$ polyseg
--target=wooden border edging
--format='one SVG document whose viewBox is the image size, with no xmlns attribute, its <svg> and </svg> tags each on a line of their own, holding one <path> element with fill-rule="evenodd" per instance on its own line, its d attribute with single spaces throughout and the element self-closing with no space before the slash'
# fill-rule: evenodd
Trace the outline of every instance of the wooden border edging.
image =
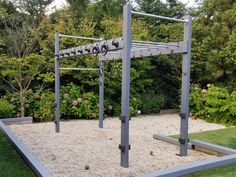
<svg viewBox="0 0 236 177">
<path fill-rule="evenodd" d="M 21 117 L 17 118 L 12 118 L 0 119 L 1 122 L 2 120 L 2 123 L 6 124 L 10 124 L 25 123 L 33 123 L 33 118 L 31 117 Z"/>
<path fill-rule="evenodd" d="M 182 166 L 159 171 L 160 172 L 155 172 L 139 176 L 137 177 L 177 177 L 189 174 L 200 171 L 216 167 L 218 167 L 234 163 L 236 163 L 236 154 L 232 154 L 234 155 L 228 155 L 223 157 L 219 157 L 212 159 L 202 161 Z"/>
<path fill-rule="evenodd" d="M 192 140 L 191 142 L 194 148 L 199 148 L 197 147 L 212 151 L 220 153 L 227 155 L 236 154 L 236 150 L 226 147 L 217 145 L 202 141 L 198 140 Z"/>
<path fill-rule="evenodd" d="M 178 140 L 178 139 L 170 137 L 170 136 L 159 134 L 154 134 L 153 137 L 155 139 L 163 141 L 171 144 L 178 145 L 179 147 L 180 144 Z M 190 143 L 188 143 L 188 148 L 191 149 L 192 149 L 192 144 Z"/>
<path fill-rule="evenodd" d="M 31 168 L 35 173 L 38 177 L 53 177 L 53 174 L 46 169 L 46 168 L 31 152 L 15 135 L 0 119 L 0 128 L 3 132 L 9 139 L 10 141 L 14 146 L 19 153 L 24 159 Z"/>
</svg>

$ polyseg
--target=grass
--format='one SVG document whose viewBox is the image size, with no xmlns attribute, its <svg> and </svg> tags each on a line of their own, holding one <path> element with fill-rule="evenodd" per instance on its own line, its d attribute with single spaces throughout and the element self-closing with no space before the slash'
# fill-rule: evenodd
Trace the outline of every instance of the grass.
<svg viewBox="0 0 236 177">
<path fill-rule="evenodd" d="M 35 175 L 30 168 L 23 160 L 14 148 L 10 143 L 6 137 L 0 129 L 0 176 L 3 177 L 36 177 Z"/>
<path fill-rule="evenodd" d="M 190 140 L 192 139 L 196 139 L 204 141 L 211 143 L 220 145 L 235 149 L 236 149 L 236 127 L 232 127 L 228 128 L 219 130 L 209 131 L 197 133 L 190 134 L 189 136 Z M 232 165 L 228 165 L 221 167 L 210 169 L 184 176 L 187 177 L 236 177 L 236 164 L 230 164 Z"/>
<path fill-rule="evenodd" d="M 236 149 L 236 127 L 229 127 L 231 128 L 227 128 L 218 130 L 208 131 L 197 133 L 190 134 L 189 137 L 190 141 L 192 139 L 197 139 L 211 143 L 216 144 L 223 146 L 225 146 L 231 148 Z"/>
</svg>

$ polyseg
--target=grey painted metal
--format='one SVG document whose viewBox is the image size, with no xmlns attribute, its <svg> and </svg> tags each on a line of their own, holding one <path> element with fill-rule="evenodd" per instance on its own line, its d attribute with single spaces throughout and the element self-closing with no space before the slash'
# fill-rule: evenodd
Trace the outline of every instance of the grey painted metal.
<svg viewBox="0 0 236 177">
<path fill-rule="evenodd" d="M 236 163 L 236 154 L 232 154 L 234 155 L 229 155 L 221 157 L 210 159 L 198 162 L 197 162 L 182 166 L 159 171 L 160 172 L 155 172 L 139 176 L 137 177 L 177 177 L 189 174 L 200 171 L 217 167 L 224 166 L 229 164 Z"/>
<path fill-rule="evenodd" d="M 55 62 L 55 126 L 56 124 L 55 129 L 55 130 L 58 134 L 60 131 L 60 58 L 57 56 L 56 55 Z M 56 33 L 55 36 L 55 56 L 58 52 L 59 53 L 60 48 L 59 43 L 59 33 Z"/>
<path fill-rule="evenodd" d="M 186 53 L 187 51 L 188 42 L 185 42 L 181 41 L 183 42 L 169 43 L 166 44 L 174 44 L 167 47 L 169 48 L 152 47 L 134 48 L 132 48 L 130 56 L 132 57 L 130 58 L 138 58 L 152 56 L 157 56 L 167 54 L 171 54 Z M 113 52 L 108 52 L 107 55 L 102 58 L 99 59 L 101 60 L 117 60 L 122 58 L 122 52 L 120 51 L 111 51 Z M 177 45 L 179 46 L 176 46 Z"/>
<path fill-rule="evenodd" d="M 25 123 L 33 123 L 33 118 L 31 117 L 20 117 L 18 118 L 8 118 L 0 119 L 0 121 L 1 121 L 5 124 L 10 124 Z"/>
<path fill-rule="evenodd" d="M 155 42 L 149 41 L 145 41 L 133 40 L 133 43 L 131 44 L 147 44 L 160 45 L 168 45 L 179 46 L 179 44 L 178 43 L 174 44 L 169 43 Z"/>
<path fill-rule="evenodd" d="M 182 77 L 181 96 L 181 116 L 180 135 L 180 139 L 185 142 L 183 143 L 181 143 L 180 146 L 180 155 L 183 156 L 187 156 L 188 133 L 188 129 L 189 109 L 189 100 L 190 80 L 190 72 L 191 52 L 191 46 L 192 26 L 192 19 L 190 16 L 186 16 L 185 19 L 189 22 L 184 24 L 184 41 L 186 41 L 187 45 L 187 52 L 183 54 L 182 71 Z"/>
<path fill-rule="evenodd" d="M 59 34 L 60 37 L 75 38 L 80 39 L 91 40 L 96 41 L 100 41 L 104 39 L 98 38 L 93 38 L 89 37 L 77 36 L 69 35 Z"/>
<path fill-rule="evenodd" d="M 96 55 L 102 53 L 101 50 L 103 46 L 106 46 L 108 51 L 110 51 L 119 50 L 123 48 L 123 40 L 120 36 L 119 38 L 115 38 L 113 39 L 100 41 L 92 44 L 86 45 L 81 46 L 67 49 L 61 50 L 57 53 L 55 54 L 60 58 L 72 57 L 92 54 Z M 93 52 L 93 48 L 95 47 L 98 48 L 98 53 L 94 54 Z M 113 44 L 115 43 L 118 42 L 119 44 L 120 45 L 116 46 Z"/>
<path fill-rule="evenodd" d="M 99 128 L 103 128 L 104 112 L 104 61 L 100 61 L 100 71 L 99 86 Z"/>
<path fill-rule="evenodd" d="M 129 2 L 124 6 L 123 13 L 123 35 L 124 47 L 122 51 L 122 59 L 123 57 L 122 64 L 122 88 L 121 109 L 121 117 L 123 117 L 123 120 L 121 120 L 121 142 L 120 146 L 121 154 L 121 166 L 126 167 L 126 169 L 129 165 L 129 125 L 130 115 L 129 111 L 130 91 L 130 73 L 131 57 L 130 59 L 131 53 L 132 40 L 131 33 L 131 5 Z"/>
<path fill-rule="evenodd" d="M 70 70 L 83 71 L 99 71 L 99 69 L 95 68 L 60 68 L 60 70 Z"/>
<path fill-rule="evenodd" d="M 166 45 L 162 45 L 158 44 L 160 45 L 148 44 L 139 44 L 135 43 L 137 44 L 132 44 L 132 48 L 138 47 L 136 48 L 140 47 L 143 48 L 147 47 L 152 48 L 168 48 L 168 46 Z"/>
<path fill-rule="evenodd" d="M 152 17 L 165 20 L 173 21 L 187 23 L 189 22 L 186 20 L 172 18 L 158 15 L 156 15 L 145 13 L 140 12 L 132 11 L 133 14 L 145 16 Z"/>
<path fill-rule="evenodd" d="M 234 149 L 229 148 L 217 145 L 202 141 L 198 140 L 192 140 L 192 145 L 195 146 L 196 146 L 207 149 L 221 153 L 226 155 L 235 154 L 236 154 L 236 150 Z"/>
<path fill-rule="evenodd" d="M 154 133 L 153 138 L 159 140 L 172 144 L 179 146 L 180 144 L 178 140 L 179 139 L 173 138 L 169 136 L 159 134 L 155 134 Z M 188 149 L 193 149 L 192 144 L 193 143 L 188 143 Z"/>
<path fill-rule="evenodd" d="M 53 177 L 53 175 L 31 152 L 15 135 L 1 120 L 0 122 L 0 128 L 3 132 L 8 138 L 13 145 L 19 153 L 24 159 L 29 166 L 31 167 L 35 174 L 39 177 Z"/>
</svg>

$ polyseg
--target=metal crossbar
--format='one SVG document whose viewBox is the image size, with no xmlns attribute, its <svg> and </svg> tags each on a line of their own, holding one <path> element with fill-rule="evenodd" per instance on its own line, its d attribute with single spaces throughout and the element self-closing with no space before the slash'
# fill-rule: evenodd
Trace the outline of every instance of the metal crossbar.
<svg viewBox="0 0 236 177">
<path fill-rule="evenodd" d="M 132 11 L 133 14 L 145 16 L 152 17 L 165 20 L 174 21 L 179 22 L 188 23 L 188 21 L 180 19 L 178 19 L 167 17 L 162 16 L 158 15 L 151 14 L 145 13 L 140 12 Z"/>
<path fill-rule="evenodd" d="M 99 69 L 95 68 L 60 68 L 60 70 L 72 70 L 81 71 L 79 70 L 84 71 L 99 71 Z"/>
<path fill-rule="evenodd" d="M 77 36 L 69 35 L 59 34 L 60 37 L 73 38 L 81 39 L 90 40 L 97 41 L 101 41 L 104 39 L 98 38 L 93 38 L 89 37 Z"/>
<path fill-rule="evenodd" d="M 158 45 L 162 45 L 175 46 L 179 46 L 178 42 L 177 44 L 167 43 L 159 42 L 145 41 L 134 40 L 133 39 L 132 44 L 147 44 Z"/>
<path fill-rule="evenodd" d="M 132 48 L 168 48 L 168 46 L 166 45 L 157 45 L 143 44 L 132 44 Z"/>
<path fill-rule="evenodd" d="M 62 50 L 59 50 L 56 54 L 57 57 L 60 58 L 72 57 L 86 55 L 96 55 L 101 54 L 105 55 L 107 52 L 122 49 L 123 47 L 123 39 L 124 38 L 121 37 L 117 38 L 106 40 L 99 41 L 95 43 L 87 45 L 80 46 Z"/>
</svg>

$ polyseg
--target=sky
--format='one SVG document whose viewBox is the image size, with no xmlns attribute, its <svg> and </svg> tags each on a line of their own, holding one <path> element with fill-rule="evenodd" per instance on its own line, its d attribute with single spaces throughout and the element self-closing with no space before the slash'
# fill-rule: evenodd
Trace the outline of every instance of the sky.
<svg viewBox="0 0 236 177">
<path fill-rule="evenodd" d="M 66 5 L 66 0 L 55 0 L 49 7 L 50 10 L 48 11 L 55 9 L 57 9 Z M 196 0 L 178 0 L 181 2 L 187 5 L 187 7 L 190 7 L 194 5 Z"/>
</svg>

